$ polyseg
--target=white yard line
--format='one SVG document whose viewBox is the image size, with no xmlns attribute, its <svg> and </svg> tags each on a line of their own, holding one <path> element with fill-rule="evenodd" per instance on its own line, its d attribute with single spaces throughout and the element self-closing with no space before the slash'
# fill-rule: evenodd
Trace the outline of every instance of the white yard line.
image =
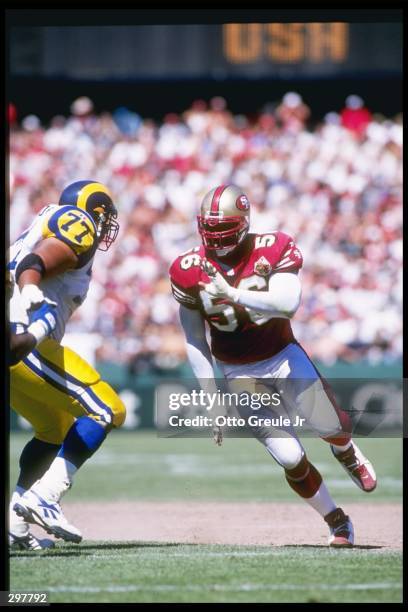
<svg viewBox="0 0 408 612">
<path fill-rule="evenodd" d="M 283 590 L 292 591 L 308 591 L 312 589 L 327 591 L 339 591 L 350 590 L 354 591 L 377 590 L 390 590 L 402 588 L 402 584 L 397 582 L 384 582 L 379 583 L 331 584 L 321 584 L 317 583 L 305 585 L 295 584 L 264 584 L 250 583 L 234 585 L 226 585 L 213 583 L 198 585 L 177 585 L 171 584 L 139 585 L 138 584 L 126 586 L 108 585 L 101 587 L 83 586 L 85 587 L 73 586 L 48 587 L 43 590 L 53 593 L 67 592 L 72 593 L 100 593 L 104 592 L 117 593 L 121 593 L 143 591 L 160 591 L 164 592 L 179 591 L 199 592 L 212 590 L 215 591 L 233 591 L 237 592 L 260 591 L 279 591 Z"/>
</svg>

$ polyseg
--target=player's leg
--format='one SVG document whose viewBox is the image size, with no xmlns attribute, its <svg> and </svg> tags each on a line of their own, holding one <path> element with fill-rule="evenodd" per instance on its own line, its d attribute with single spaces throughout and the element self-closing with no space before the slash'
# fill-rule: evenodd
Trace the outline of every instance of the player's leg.
<svg viewBox="0 0 408 612">
<path fill-rule="evenodd" d="M 39 394 L 50 407 L 58 406 L 59 409 L 76 418 L 67 432 L 57 455 L 46 472 L 25 495 L 26 505 L 35 515 L 30 517 L 59 537 L 79 542 L 81 537 L 78 531 L 72 530 L 62 513 L 59 503 L 62 496 L 72 485 L 74 474 L 96 451 L 102 444 L 108 432 L 114 427 L 118 427 L 123 423 L 125 416 L 125 408 L 119 397 L 109 385 L 100 379 L 99 374 L 85 361 L 74 352 L 48 339 L 16 367 L 11 376 L 11 388 L 24 388 L 25 393 L 30 396 L 35 393 Z M 40 500 L 37 505 L 34 509 L 34 500 Z M 42 508 L 40 513 L 38 505 Z"/>
<path fill-rule="evenodd" d="M 285 395 L 296 411 L 304 417 L 321 439 L 329 443 L 333 454 L 357 486 L 365 492 L 370 492 L 375 489 L 377 482 L 375 471 L 371 463 L 363 454 L 351 437 L 352 425 L 350 417 L 338 404 L 328 383 L 320 374 L 304 350 L 298 344 L 291 344 L 287 349 L 288 373 L 285 379 Z"/>
<path fill-rule="evenodd" d="M 54 544 L 51 540 L 45 539 L 38 539 L 29 531 L 29 525 L 23 517 L 17 515 L 13 508 L 15 504 L 19 502 L 21 497 L 48 468 L 60 448 L 60 445 L 50 444 L 33 437 L 24 447 L 19 460 L 20 473 L 14 490 L 11 497 L 9 507 L 9 543 L 12 548 L 34 550 L 52 547 Z"/>
<path fill-rule="evenodd" d="M 66 433 L 74 421 L 72 416 L 58 409 L 52 408 L 33 398 L 26 395 L 19 389 L 13 389 L 12 404 L 18 408 L 18 413 L 32 424 L 35 433 L 34 437 L 26 444 L 21 453 L 19 463 L 20 471 L 15 489 L 11 497 L 9 508 L 9 535 L 10 545 L 17 548 L 36 550 L 53 546 L 53 541 L 45 539 L 39 540 L 30 533 L 28 522 L 14 511 L 14 505 L 20 502 L 21 497 L 44 473 L 48 469 L 58 452 Z"/>
<path fill-rule="evenodd" d="M 82 409 L 86 412 L 78 417 L 67 432 L 57 456 L 41 479 L 39 485 L 45 495 L 54 494 L 61 488 L 61 495 L 64 491 L 65 482 L 71 486 L 75 474 L 92 455 L 97 451 L 104 441 L 108 433 L 115 427 L 120 427 L 125 417 L 125 409 L 123 403 L 111 387 L 105 381 L 99 381 L 86 388 L 86 395 L 92 398 L 92 402 L 96 402 L 107 411 L 105 415 L 97 414 L 87 411 L 89 407 Z M 79 407 L 75 406 L 75 411 Z"/>
<path fill-rule="evenodd" d="M 330 528 L 329 545 L 335 547 L 346 547 L 354 544 L 354 530 L 350 519 L 341 508 L 336 505 L 328 490 L 318 469 L 311 463 L 299 441 L 294 437 L 290 438 L 286 437 L 279 438 L 275 436 L 260 440 L 274 459 L 283 467 L 287 483 L 292 489 L 297 494 L 321 516 Z"/>
<path fill-rule="evenodd" d="M 336 547 L 352 546 L 354 542 L 354 533 L 351 521 L 337 505 L 332 498 L 318 470 L 309 460 L 303 447 L 292 426 L 266 426 L 262 420 L 280 416 L 289 417 L 282 403 L 277 411 L 270 408 L 261 408 L 256 411 L 257 423 L 249 427 L 253 436 L 262 443 L 268 452 L 283 469 L 286 480 L 292 490 L 317 512 L 328 524 L 330 530 L 329 545 Z M 250 393 L 269 393 L 275 391 L 271 386 L 272 381 L 264 381 L 265 385 L 261 384 L 259 380 L 241 378 L 235 381 L 230 378 L 228 382 L 229 391 L 240 393 L 244 390 Z M 238 404 L 237 409 L 240 416 L 247 420 L 254 413 L 249 406 L 242 406 Z"/>
</svg>

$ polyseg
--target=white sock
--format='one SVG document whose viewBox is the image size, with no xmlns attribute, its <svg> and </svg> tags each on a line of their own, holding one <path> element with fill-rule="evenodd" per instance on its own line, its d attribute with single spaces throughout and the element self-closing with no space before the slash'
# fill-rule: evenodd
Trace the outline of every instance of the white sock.
<svg viewBox="0 0 408 612">
<path fill-rule="evenodd" d="M 351 440 L 345 445 L 341 445 L 333 444 L 332 442 L 331 446 L 332 446 L 335 453 L 335 454 L 339 454 L 349 449 L 352 445 L 352 440 Z"/>
<path fill-rule="evenodd" d="M 322 482 L 318 490 L 312 497 L 308 498 L 304 498 L 307 503 L 312 506 L 323 518 L 337 507 L 335 503 L 331 497 L 324 482 Z"/>
<path fill-rule="evenodd" d="M 71 487 L 73 476 L 77 470 L 76 466 L 62 457 L 57 456 L 53 461 L 48 469 L 39 481 L 35 483 L 34 489 L 44 496 L 59 501 L 60 497 Z"/>
</svg>

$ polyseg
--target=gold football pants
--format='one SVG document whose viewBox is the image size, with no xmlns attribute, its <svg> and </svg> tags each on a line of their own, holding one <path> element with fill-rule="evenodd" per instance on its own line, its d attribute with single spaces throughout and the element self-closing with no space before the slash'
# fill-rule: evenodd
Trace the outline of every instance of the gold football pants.
<svg viewBox="0 0 408 612">
<path fill-rule="evenodd" d="M 38 439 L 53 444 L 61 444 L 75 419 L 85 415 L 106 425 L 108 429 L 121 426 L 125 420 L 126 412 L 124 404 L 110 385 L 103 381 L 97 371 L 70 348 L 62 346 L 54 340 L 47 338 L 25 358 L 10 369 L 10 399 L 11 407 L 31 424 Z"/>
</svg>

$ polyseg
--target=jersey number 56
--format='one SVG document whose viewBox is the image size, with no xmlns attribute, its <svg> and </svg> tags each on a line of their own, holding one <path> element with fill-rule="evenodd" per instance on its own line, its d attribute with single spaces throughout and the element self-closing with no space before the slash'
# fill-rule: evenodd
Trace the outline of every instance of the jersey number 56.
<svg viewBox="0 0 408 612">
<path fill-rule="evenodd" d="M 212 298 L 206 291 L 202 290 L 200 295 L 205 312 L 209 315 L 210 323 L 221 331 L 228 332 L 232 332 L 236 330 L 238 326 L 238 314 L 233 305 L 214 303 L 218 298 Z M 256 275 L 241 279 L 238 289 L 249 290 L 262 290 L 268 287 L 268 282 L 266 278 Z M 257 312 L 249 308 L 245 308 L 251 321 L 257 325 L 262 325 L 272 318 L 273 316 Z M 213 320 L 213 317 L 218 319 L 221 315 L 225 322 L 219 322 L 219 320 Z"/>
</svg>

